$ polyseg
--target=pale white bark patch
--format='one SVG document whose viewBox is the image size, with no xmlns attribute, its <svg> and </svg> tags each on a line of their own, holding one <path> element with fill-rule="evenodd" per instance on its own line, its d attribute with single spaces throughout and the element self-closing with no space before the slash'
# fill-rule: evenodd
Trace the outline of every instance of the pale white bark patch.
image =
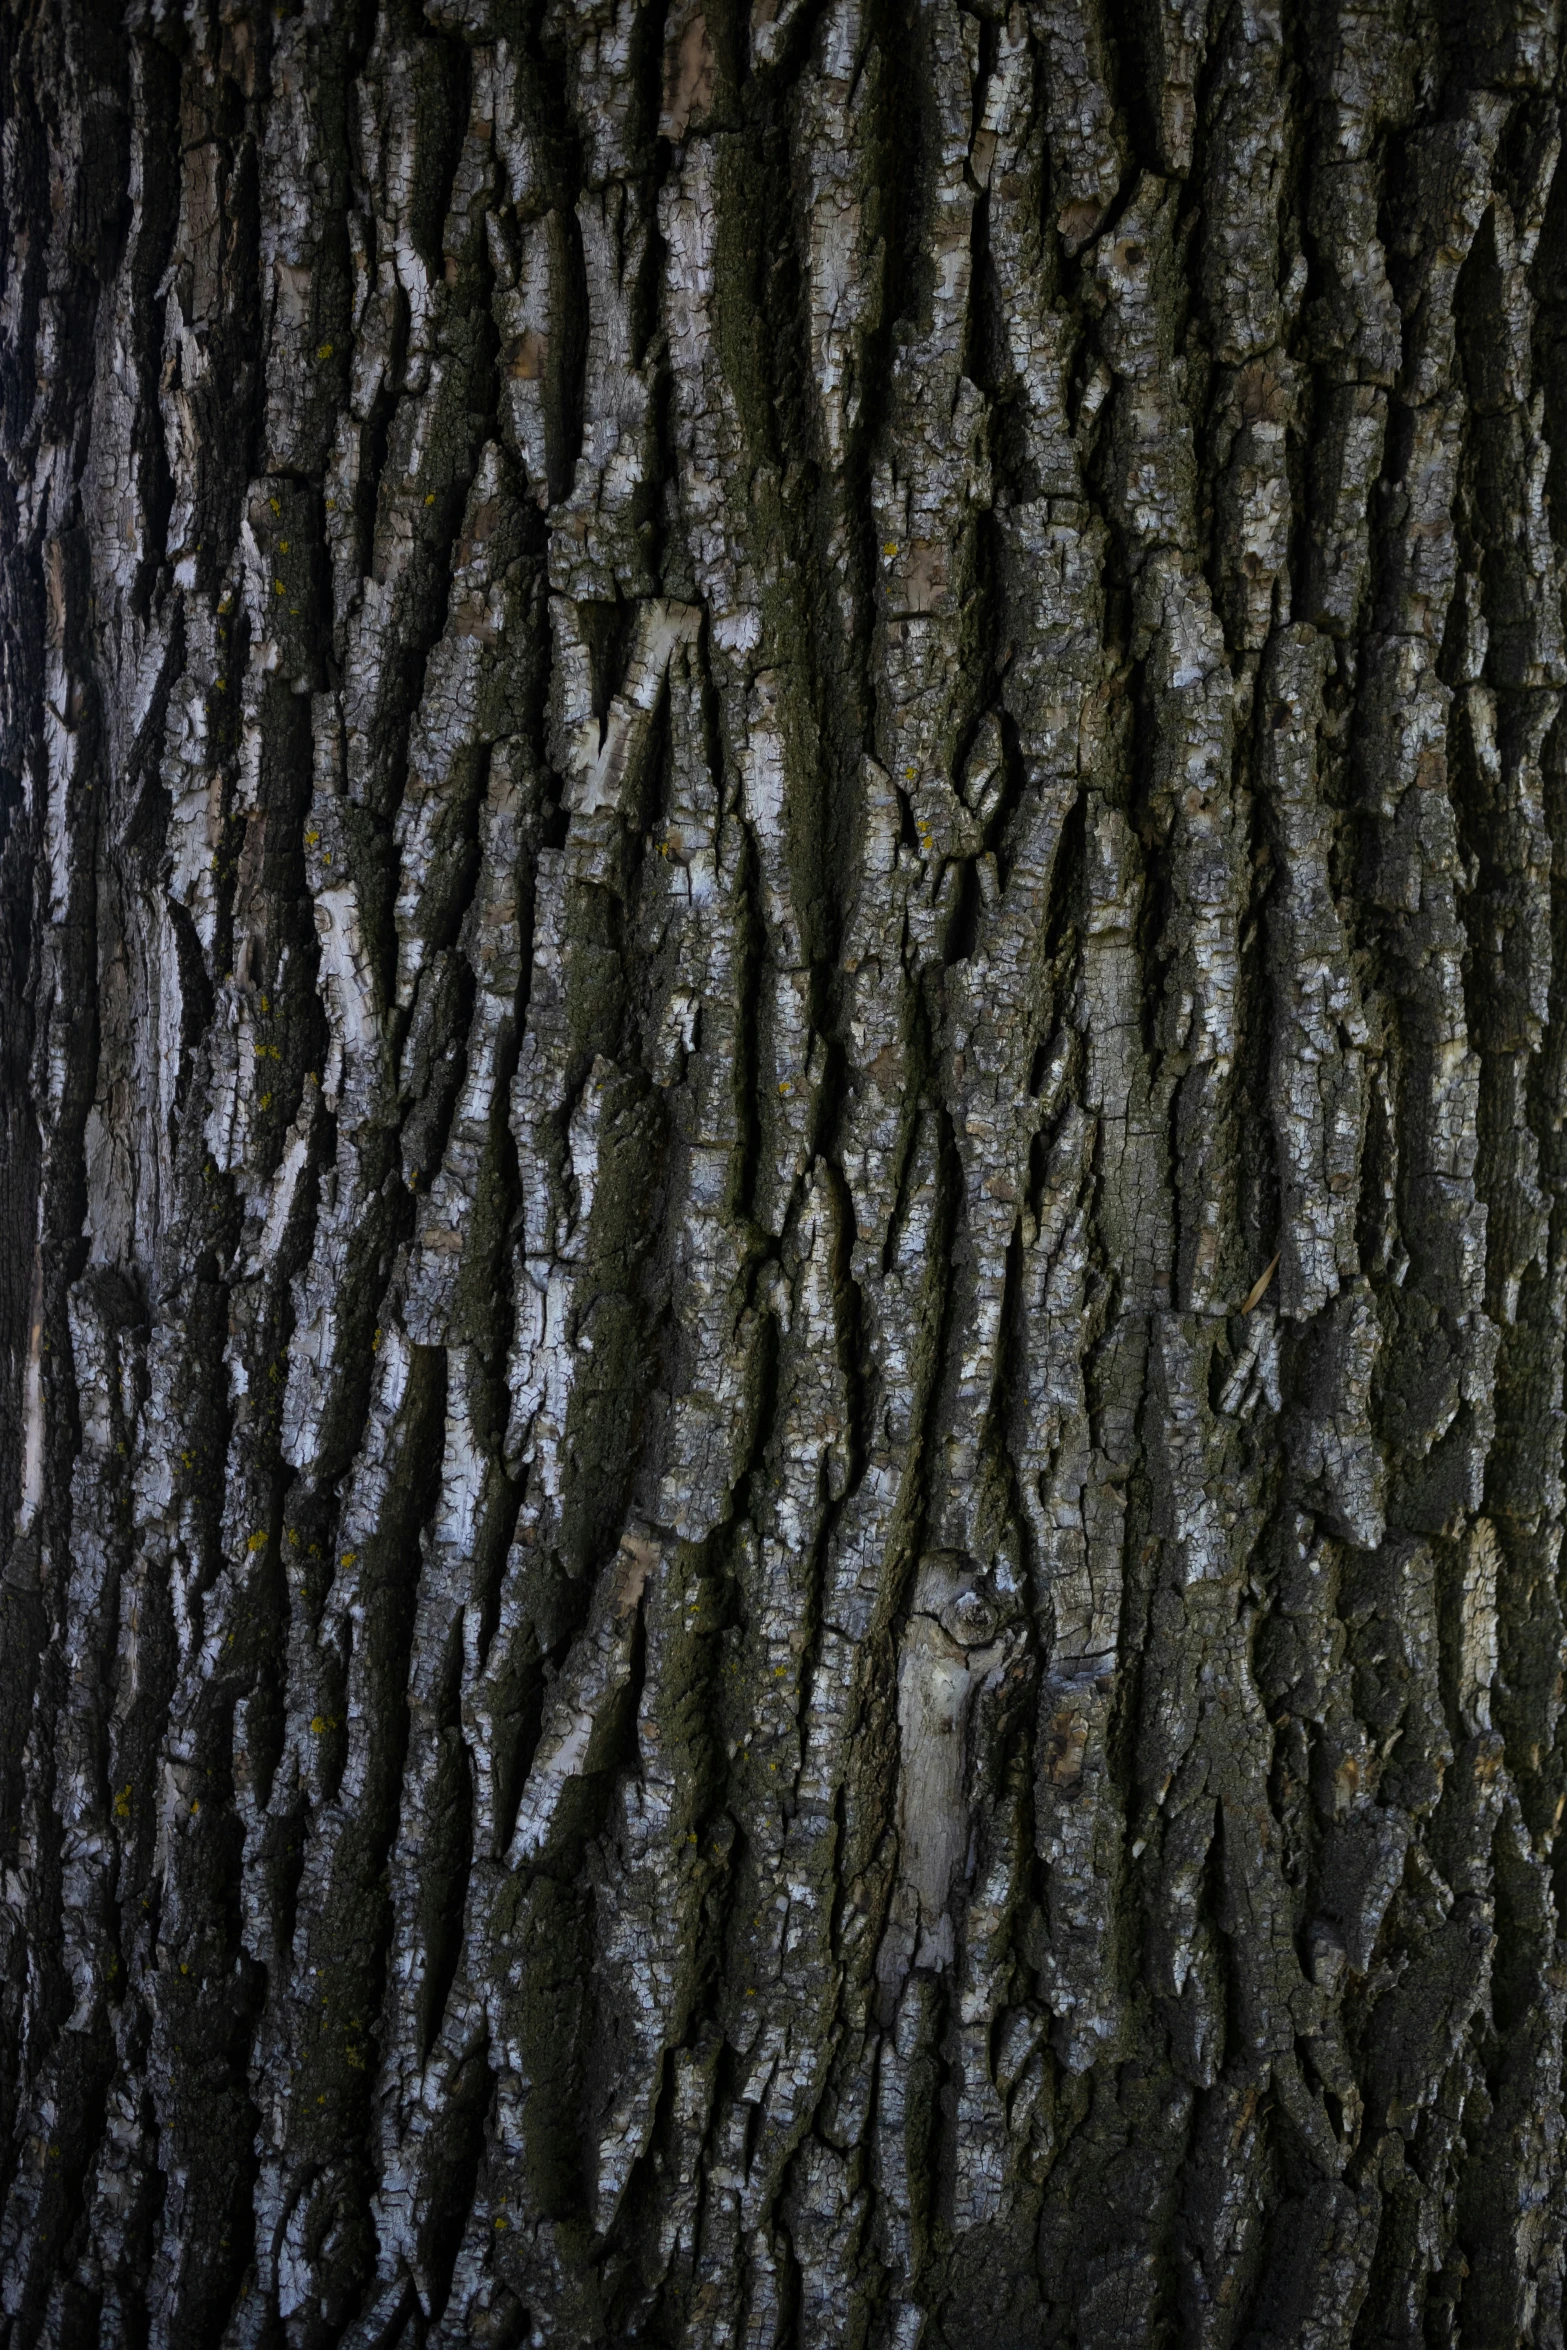
<svg viewBox="0 0 1567 2350">
<path fill-rule="evenodd" d="M 30 1532 L 44 1495 L 44 1448 L 46 1428 L 42 1374 L 43 1322 L 43 1263 L 41 1242 L 35 1245 L 27 1344 L 22 1373 L 21 1424 L 22 1434 L 22 1484 L 16 1519 L 16 1532 L 21 1536 Z"/>
<path fill-rule="evenodd" d="M 545 1849 L 563 1792 L 570 1781 L 593 1767 L 595 1734 L 629 1682 L 636 1615 L 645 1582 L 658 1554 L 654 1543 L 628 1532 L 596 1589 L 589 1629 L 574 1645 L 563 1670 L 529 1771 L 507 1855 L 507 1867 L 517 1869 L 538 1858 Z"/>
<path fill-rule="evenodd" d="M 573 815 L 590 815 L 602 809 L 620 809 L 638 781 L 637 760 L 646 743 L 671 656 L 678 645 L 696 642 L 702 615 L 697 607 L 653 599 L 641 605 L 626 676 L 602 723 L 590 711 L 569 720 L 572 760 L 567 803 Z M 565 622 L 564 599 L 553 599 L 551 608 L 559 626 Z"/>
</svg>

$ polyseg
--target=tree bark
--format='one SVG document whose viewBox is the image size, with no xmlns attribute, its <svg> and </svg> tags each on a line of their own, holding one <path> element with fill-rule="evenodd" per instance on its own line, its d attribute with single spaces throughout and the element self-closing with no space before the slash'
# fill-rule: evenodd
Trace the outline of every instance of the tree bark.
<svg viewBox="0 0 1567 2350">
<path fill-rule="evenodd" d="M 680 2345 L 682 2350 L 1562 2344 L 1563 1350 L 1567 1319 L 1566 205 L 1556 7 L 1533 0 L 579 0 L 4 2 L 0 605 L 0 2342 L 9 2345 Z"/>
</svg>

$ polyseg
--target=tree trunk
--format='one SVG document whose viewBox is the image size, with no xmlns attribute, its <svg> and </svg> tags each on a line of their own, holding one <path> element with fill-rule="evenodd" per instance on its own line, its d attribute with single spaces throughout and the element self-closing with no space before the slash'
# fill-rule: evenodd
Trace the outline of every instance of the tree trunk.
<svg viewBox="0 0 1567 2350">
<path fill-rule="evenodd" d="M 0 2340 L 7 2345 L 678 2345 L 687 2350 L 1562 2344 L 1564 2185 L 1561 1876 L 1567 1035 L 1567 181 L 1548 0 L 770 0 L 290 0 L 4 0 L 0 818 Z"/>
</svg>

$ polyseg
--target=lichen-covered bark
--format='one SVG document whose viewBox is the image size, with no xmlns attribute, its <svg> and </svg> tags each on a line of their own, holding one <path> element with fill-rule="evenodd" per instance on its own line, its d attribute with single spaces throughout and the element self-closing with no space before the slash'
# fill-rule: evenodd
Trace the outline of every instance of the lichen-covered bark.
<svg viewBox="0 0 1567 2350">
<path fill-rule="evenodd" d="M 240 2350 L 654 2343 L 676 2350 L 1562 2345 L 1567 1245 L 1567 201 L 1557 9 L 1533 0 L 508 0 L 4 1 L 0 57 L 0 2343 Z"/>
</svg>

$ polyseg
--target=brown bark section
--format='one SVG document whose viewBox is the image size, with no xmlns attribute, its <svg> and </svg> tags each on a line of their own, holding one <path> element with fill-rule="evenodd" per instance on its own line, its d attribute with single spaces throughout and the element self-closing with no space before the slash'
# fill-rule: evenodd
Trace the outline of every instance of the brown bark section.
<svg viewBox="0 0 1567 2350">
<path fill-rule="evenodd" d="M 995 2346 L 1561 2344 L 1564 2209 L 1561 1895 L 1567 956 L 1563 589 L 1567 224 L 1557 12 L 1541 0 L 1138 0 L 562 0 L 6 5 L 0 14 L 0 2185 L 0 2343 L 21 2345 Z"/>
</svg>

